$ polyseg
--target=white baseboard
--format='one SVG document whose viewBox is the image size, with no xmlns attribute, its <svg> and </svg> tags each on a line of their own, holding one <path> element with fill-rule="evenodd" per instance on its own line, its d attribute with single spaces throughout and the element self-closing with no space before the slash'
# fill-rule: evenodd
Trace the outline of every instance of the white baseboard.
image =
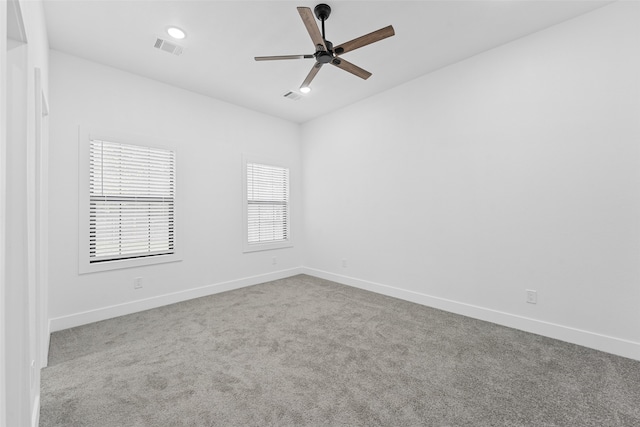
<svg viewBox="0 0 640 427">
<path fill-rule="evenodd" d="M 40 404 L 40 394 L 37 394 L 34 401 L 34 406 L 32 410 L 31 425 L 31 427 L 37 427 L 39 426 Z"/>
<path fill-rule="evenodd" d="M 640 343 L 543 321 L 442 298 L 346 276 L 312 268 L 303 267 L 302 272 L 309 275 L 404 300 L 454 313 L 548 337 L 617 355 L 633 359 L 640 360 Z"/>
<path fill-rule="evenodd" d="M 290 277 L 302 273 L 302 267 L 290 269 L 232 280 L 187 290 L 129 302 L 74 314 L 50 319 L 49 328 L 50 333 L 78 326 L 138 312 L 163 306 L 188 300 L 257 284 Z"/>
</svg>

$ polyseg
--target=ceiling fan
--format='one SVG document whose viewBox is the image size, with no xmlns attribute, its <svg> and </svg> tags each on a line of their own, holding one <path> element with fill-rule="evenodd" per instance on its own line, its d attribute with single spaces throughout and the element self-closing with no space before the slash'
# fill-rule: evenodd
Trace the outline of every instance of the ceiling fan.
<svg viewBox="0 0 640 427">
<path fill-rule="evenodd" d="M 392 36 L 396 33 L 391 25 L 339 45 L 334 48 L 332 43 L 326 40 L 325 33 L 325 22 L 329 17 L 332 9 L 326 4 L 317 4 L 313 13 L 309 7 L 296 7 L 316 49 L 314 54 L 302 55 L 263 56 L 254 58 L 258 61 L 298 59 L 308 59 L 315 58 L 315 63 L 300 87 L 300 91 L 305 93 L 310 91 L 310 84 L 322 66 L 328 63 L 353 74 L 365 80 L 370 77 L 371 73 L 341 58 L 341 55 L 359 48 Z M 322 24 L 322 34 L 314 19 L 314 15 Z"/>
</svg>

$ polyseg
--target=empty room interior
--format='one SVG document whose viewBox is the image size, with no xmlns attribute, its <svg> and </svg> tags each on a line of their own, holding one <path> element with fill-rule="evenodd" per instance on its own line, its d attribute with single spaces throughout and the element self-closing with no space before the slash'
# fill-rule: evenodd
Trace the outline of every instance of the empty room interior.
<svg viewBox="0 0 640 427">
<path fill-rule="evenodd" d="M 362 426 L 640 426 L 640 2 L 632 0 L 314 1 L 146 1 L 3 0 L 0 10 L 3 35 L 0 50 L 0 427 L 349 425 Z"/>
</svg>

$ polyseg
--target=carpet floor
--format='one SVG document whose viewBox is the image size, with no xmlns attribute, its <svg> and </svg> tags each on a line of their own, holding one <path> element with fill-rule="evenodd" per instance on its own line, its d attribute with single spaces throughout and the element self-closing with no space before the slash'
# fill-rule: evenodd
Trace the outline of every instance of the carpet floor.
<svg viewBox="0 0 640 427">
<path fill-rule="evenodd" d="M 42 371 L 40 427 L 226 426 L 592 426 L 640 426 L 640 362 L 307 276 L 300 275 L 53 333 L 48 367 Z"/>
</svg>

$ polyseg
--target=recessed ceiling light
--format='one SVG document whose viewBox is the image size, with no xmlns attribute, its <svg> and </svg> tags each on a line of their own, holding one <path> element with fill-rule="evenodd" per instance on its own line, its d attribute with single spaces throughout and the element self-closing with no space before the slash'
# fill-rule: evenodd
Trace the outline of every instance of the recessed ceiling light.
<svg viewBox="0 0 640 427">
<path fill-rule="evenodd" d="M 305 94 L 310 92 L 311 90 L 311 88 L 307 86 L 303 87 L 301 87 L 300 90 L 301 93 L 305 93 Z"/>
<path fill-rule="evenodd" d="M 167 29 L 167 33 L 172 37 L 176 39 L 183 39 L 186 37 L 186 33 L 182 30 L 180 28 L 174 27 L 168 27 Z"/>
</svg>

